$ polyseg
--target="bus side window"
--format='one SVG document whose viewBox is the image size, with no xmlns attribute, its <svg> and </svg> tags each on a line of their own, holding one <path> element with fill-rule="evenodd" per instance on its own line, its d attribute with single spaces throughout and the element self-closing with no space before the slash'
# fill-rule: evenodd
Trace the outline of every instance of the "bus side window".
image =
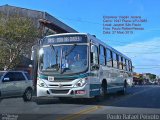
<svg viewBox="0 0 160 120">
<path fill-rule="evenodd" d="M 98 47 L 94 45 L 91 45 L 91 66 L 99 65 L 98 64 Z"/>
<path fill-rule="evenodd" d="M 120 55 L 116 54 L 117 66 L 118 70 L 119 68 L 119 56 Z"/>
<path fill-rule="evenodd" d="M 126 70 L 126 67 L 125 58 L 123 58 L 123 70 Z"/>
<path fill-rule="evenodd" d="M 129 66 L 127 58 L 125 61 L 126 65 L 126 71 L 129 71 Z"/>
<path fill-rule="evenodd" d="M 125 65 L 124 67 L 123 61 L 123 57 L 121 57 L 121 61 L 122 69 L 124 69 Z"/>
<path fill-rule="evenodd" d="M 118 64 L 117 66 L 117 54 L 113 52 L 112 51 L 113 55 L 112 53 L 113 57 L 113 67 L 116 68 L 117 68 Z"/>
<path fill-rule="evenodd" d="M 119 69 L 124 69 L 122 68 L 123 66 L 122 65 L 121 56 L 119 56 L 119 60 L 118 65 L 119 65 Z"/>
<path fill-rule="evenodd" d="M 100 65 L 106 65 L 105 56 L 105 48 L 104 47 L 100 45 L 100 50 L 99 59 Z"/>
<path fill-rule="evenodd" d="M 128 61 L 129 67 L 129 71 L 133 72 L 132 71 L 132 65 L 131 61 Z"/>
<path fill-rule="evenodd" d="M 129 68 L 131 68 L 129 59 L 128 61 L 128 70 L 131 71 L 131 69 Z"/>
<path fill-rule="evenodd" d="M 106 57 L 107 65 L 108 67 L 112 67 L 113 65 L 112 56 L 112 52 L 108 49 L 106 49 Z"/>
<path fill-rule="evenodd" d="M 132 61 L 130 61 L 131 71 L 132 73 L 133 69 L 131 68 L 133 68 L 132 63 Z"/>
</svg>

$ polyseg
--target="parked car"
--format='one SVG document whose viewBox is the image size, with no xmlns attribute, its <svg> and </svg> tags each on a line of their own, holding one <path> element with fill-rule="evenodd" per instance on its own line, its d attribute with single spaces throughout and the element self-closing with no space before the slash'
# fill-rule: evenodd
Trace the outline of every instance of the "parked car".
<svg viewBox="0 0 160 120">
<path fill-rule="evenodd" d="M 133 78 L 129 78 L 128 80 L 127 78 L 127 84 L 129 87 L 133 87 L 134 85 Z"/>
<path fill-rule="evenodd" d="M 28 73 L 24 71 L 0 71 L 0 98 L 3 99 L 1 98 L 16 97 L 21 97 L 19 96 L 23 97 L 23 100 L 26 101 L 31 101 L 32 97 L 33 89 L 33 84 Z"/>
</svg>

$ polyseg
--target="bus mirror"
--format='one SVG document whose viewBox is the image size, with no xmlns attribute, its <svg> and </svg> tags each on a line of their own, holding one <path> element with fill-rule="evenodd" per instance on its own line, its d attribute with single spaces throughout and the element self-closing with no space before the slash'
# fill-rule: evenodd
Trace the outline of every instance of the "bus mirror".
<svg viewBox="0 0 160 120">
<path fill-rule="evenodd" d="M 35 60 L 37 52 L 37 48 L 39 48 L 35 45 L 33 46 L 32 47 L 31 60 Z"/>
<path fill-rule="evenodd" d="M 95 50 L 94 51 L 95 47 L 94 45 L 91 45 L 91 50 L 92 54 Z"/>
<path fill-rule="evenodd" d="M 44 51 L 42 47 L 39 51 L 39 55 L 41 55 L 45 52 Z"/>
</svg>

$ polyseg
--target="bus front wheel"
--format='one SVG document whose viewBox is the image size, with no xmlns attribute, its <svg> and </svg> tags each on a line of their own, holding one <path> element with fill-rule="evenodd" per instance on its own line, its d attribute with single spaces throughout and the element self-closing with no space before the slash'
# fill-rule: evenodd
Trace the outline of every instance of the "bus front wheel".
<svg viewBox="0 0 160 120">
<path fill-rule="evenodd" d="M 100 95 L 96 96 L 95 97 L 96 101 L 99 101 L 97 102 L 104 100 L 105 97 L 107 93 L 107 84 L 104 82 L 103 82 L 100 88 Z"/>
</svg>

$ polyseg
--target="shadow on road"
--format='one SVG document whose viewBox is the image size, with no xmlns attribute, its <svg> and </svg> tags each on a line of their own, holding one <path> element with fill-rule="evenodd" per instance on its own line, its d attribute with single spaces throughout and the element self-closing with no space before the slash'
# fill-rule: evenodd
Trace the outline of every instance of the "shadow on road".
<svg viewBox="0 0 160 120">
<path fill-rule="evenodd" d="M 160 92 L 156 92 L 159 91 L 160 91 L 160 87 L 150 86 L 139 86 L 137 87 L 129 88 L 126 94 L 125 95 L 115 94 L 117 93 L 112 94 L 108 94 L 103 100 L 99 101 L 98 101 L 95 99 L 60 99 L 62 100 L 56 99 L 41 99 L 39 100 L 33 99 L 34 103 L 35 101 L 38 105 L 51 104 L 74 104 L 91 105 L 99 105 L 106 106 L 123 107 L 127 107 L 144 108 L 160 108 L 160 101 L 159 103 L 160 97 Z"/>
<path fill-rule="evenodd" d="M 38 105 L 53 104 L 74 104 L 89 105 L 107 105 L 112 101 L 117 98 L 122 97 L 124 96 L 122 95 L 120 95 L 115 93 L 113 94 L 109 94 L 104 98 L 99 100 L 99 99 L 92 98 L 80 99 L 64 98 L 60 99 L 56 98 L 38 98 L 38 100 L 35 96 L 35 99 L 34 97 L 32 101 L 37 103 Z"/>
<path fill-rule="evenodd" d="M 112 101 L 107 103 L 107 101 L 106 101 L 99 103 L 100 105 L 107 106 L 121 107 L 136 108 L 160 108 L 160 101 L 159 103 L 160 97 L 160 92 L 157 91 L 160 91 L 160 86 L 153 85 L 151 86 L 147 86 L 143 85 L 145 86 L 138 86 L 128 91 L 127 95 L 123 96 L 118 96 L 114 98 L 113 99 Z"/>
</svg>

